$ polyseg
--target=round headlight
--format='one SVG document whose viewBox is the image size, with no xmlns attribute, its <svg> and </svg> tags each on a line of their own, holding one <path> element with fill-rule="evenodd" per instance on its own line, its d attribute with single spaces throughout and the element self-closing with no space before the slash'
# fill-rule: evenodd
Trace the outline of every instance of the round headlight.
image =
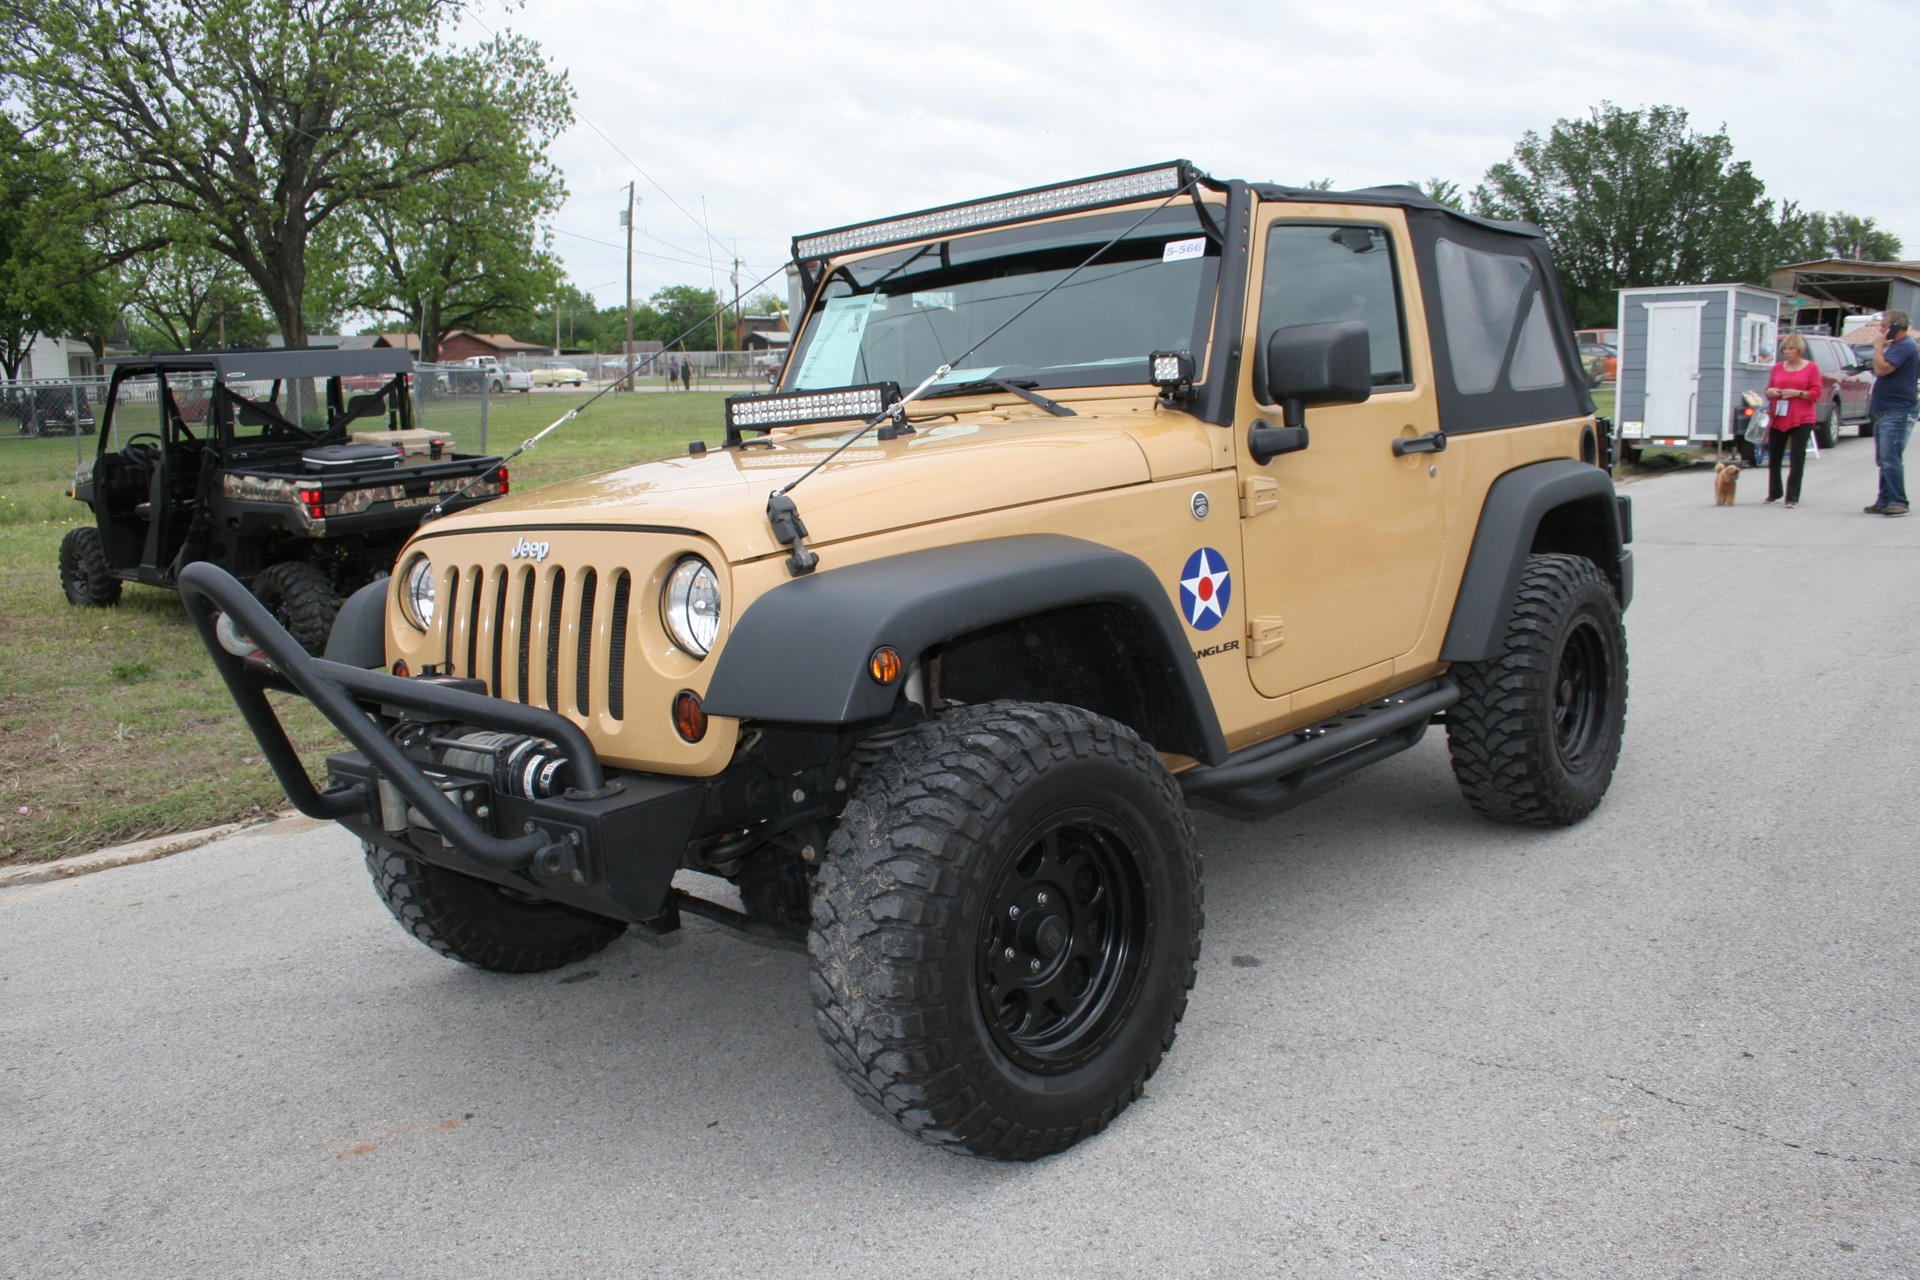
<svg viewBox="0 0 1920 1280">
<path fill-rule="evenodd" d="M 436 580 L 432 563 L 424 554 L 413 558 L 402 573 L 399 596 L 401 607 L 409 622 L 423 631 L 430 630 L 433 622 L 436 591 Z"/>
<path fill-rule="evenodd" d="M 690 556 L 678 562 L 670 573 L 662 593 L 661 609 L 665 625 L 675 644 L 695 657 L 705 657 L 718 638 L 721 602 L 718 580 L 712 568 L 701 558 Z"/>
</svg>

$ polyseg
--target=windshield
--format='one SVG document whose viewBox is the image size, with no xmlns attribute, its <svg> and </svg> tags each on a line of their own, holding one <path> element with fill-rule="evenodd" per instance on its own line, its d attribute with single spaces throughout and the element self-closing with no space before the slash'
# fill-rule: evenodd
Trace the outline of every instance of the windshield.
<svg viewBox="0 0 1920 1280">
<path fill-rule="evenodd" d="M 953 362 L 1142 217 L 1136 210 L 997 229 L 835 265 L 789 361 L 784 390 L 821 389 L 880 382 L 916 385 L 940 365 Z M 1146 383 L 1150 352 L 1191 351 L 1202 369 L 1219 263 L 1219 245 L 1205 235 L 1196 210 L 1184 203 L 1158 210 L 1041 304 L 997 334 L 943 380 L 952 384 L 992 376 L 1052 387 Z"/>
</svg>

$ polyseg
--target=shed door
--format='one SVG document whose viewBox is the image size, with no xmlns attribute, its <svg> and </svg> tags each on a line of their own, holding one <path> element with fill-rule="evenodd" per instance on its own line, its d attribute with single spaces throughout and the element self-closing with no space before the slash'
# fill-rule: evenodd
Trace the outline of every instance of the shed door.
<svg viewBox="0 0 1920 1280">
<path fill-rule="evenodd" d="M 1701 307 L 1697 303 L 1672 306 L 1648 306 L 1647 398 L 1645 416 L 1645 436 L 1656 438 L 1689 438 L 1696 420 L 1700 377 L 1700 349 Z"/>
</svg>

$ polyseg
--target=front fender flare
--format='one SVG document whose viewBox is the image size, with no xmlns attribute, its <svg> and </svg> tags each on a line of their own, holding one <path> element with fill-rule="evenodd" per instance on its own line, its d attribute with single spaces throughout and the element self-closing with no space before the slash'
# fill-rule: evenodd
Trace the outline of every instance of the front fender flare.
<svg viewBox="0 0 1920 1280">
<path fill-rule="evenodd" d="M 913 552 L 827 571 L 783 583 L 749 605 L 727 638 L 704 702 L 710 715 L 805 724 L 848 724 L 888 715 L 900 689 L 876 684 L 866 672 L 873 650 L 887 644 L 912 661 L 942 641 L 1064 607 L 1100 603 L 1121 605 L 1138 618 L 1146 641 L 1162 665 L 1177 706 L 1180 740 L 1157 745 L 1213 764 L 1227 756 L 1225 741 L 1198 666 L 1163 584 L 1139 558 L 1091 542 L 1058 535 L 1025 535 Z"/>
</svg>

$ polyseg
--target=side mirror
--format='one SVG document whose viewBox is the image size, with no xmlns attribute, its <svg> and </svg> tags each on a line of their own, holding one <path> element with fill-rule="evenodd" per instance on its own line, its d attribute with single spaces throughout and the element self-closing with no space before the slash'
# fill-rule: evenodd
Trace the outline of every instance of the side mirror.
<svg viewBox="0 0 1920 1280">
<path fill-rule="evenodd" d="M 1269 335 L 1266 353 L 1266 389 L 1268 402 L 1282 406 L 1287 428 L 1304 427 L 1304 409 L 1310 405 L 1362 403 L 1370 398 L 1372 386 L 1369 334 L 1361 321 L 1339 321 L 1282 328 Z"/>
</svg>

